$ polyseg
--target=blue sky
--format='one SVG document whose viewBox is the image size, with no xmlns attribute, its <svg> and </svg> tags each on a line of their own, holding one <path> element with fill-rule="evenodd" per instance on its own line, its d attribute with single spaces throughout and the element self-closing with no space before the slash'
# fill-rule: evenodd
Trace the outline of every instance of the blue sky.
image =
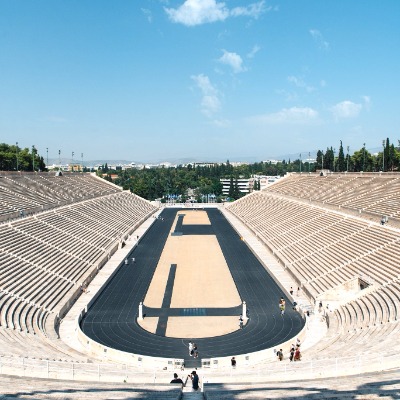
<svg viewBox="0 0 400 400">
<path fill-rule="evenodd" d="M 49 158 L 58 158 L 58 149 L 65 158 L 84 153 L 84 159 L 121 159 L 141 161 L 159 161 L 184 158 L 200 160 L 262 160 L 290 153 L 303 153 L 332 146 L 338 148 L 340 140 L 353 151 L 361 148 L 365 141 L 367 149 L 378 148 L 386 137 L 396 144 L 400 136 L 399 94 L 400 90 L 400 1 L 344 0 L 254 0 L 66 0 L 0 0 L 0 142 L 16 143 L 23 147 L 36 146 L 43 156 L 49 148 Z"/>
</svg>

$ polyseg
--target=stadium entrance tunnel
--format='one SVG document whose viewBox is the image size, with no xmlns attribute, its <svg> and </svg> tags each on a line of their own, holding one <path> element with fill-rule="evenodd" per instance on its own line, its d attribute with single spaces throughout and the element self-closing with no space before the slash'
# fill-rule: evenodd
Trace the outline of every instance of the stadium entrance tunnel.
<svg viewBox="0 0 400 400">
<path fill-rule="evenodd" d="M 322 295 L 318 296 L 317 302 L 323 303 L 325 307 L 331 311 L 335 309 L 344 302 L 348 302 L 357 298 L 375 289 L 374 284 L 370 277 L 364 276 L 355 276 L 355 277 L 323 293 Z"/>
</svg>

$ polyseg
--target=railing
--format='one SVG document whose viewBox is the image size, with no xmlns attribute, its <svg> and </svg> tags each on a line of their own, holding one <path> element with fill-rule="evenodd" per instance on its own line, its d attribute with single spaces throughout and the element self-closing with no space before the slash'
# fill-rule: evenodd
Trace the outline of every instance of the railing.
<svg viewBox="0 0 400 400">
<path fill-rule="evenodd" d="M 332 377 L 345 376 L 382 371 L 400 367 L 400 361 L 397 353 L 383 356 L 379 354 L 348 357 L 340 357 L 333 359 L 306 360 L 293 362 L 289 362 L 287 358 L 282 361 L 264 363 L 254 366 L 239 364 L 234 368 L 230 367 L 216 369 L 211 366 L 198 371 L 202 383 L 236 383 L 240 382 L 259 383 L 280 380 L 285 381 L 307 379 L 318 379 Z M 0 361 L 0 374 L 64 380 L 83 381 L 116 382 L 149 383 L 165 383 L 170 381 L 173 372 L 179 372 L 177 366 L 172 364 L 165 370 L 157 369 L 146 369 L 136 366 L 125 364 L 62 362 L 57 361 L 1 356 Z M 181 374 L 186 374 L 187 372 L 181 370 Z"/>
</svg>

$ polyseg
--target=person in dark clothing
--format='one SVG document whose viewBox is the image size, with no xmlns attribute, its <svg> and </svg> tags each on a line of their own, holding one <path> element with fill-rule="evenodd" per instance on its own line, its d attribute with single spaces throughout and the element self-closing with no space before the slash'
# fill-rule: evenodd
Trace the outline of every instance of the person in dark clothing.
<svg viewBox="0 0 400 400">
<path fill-rule="evenodd" d="M 199 389 L 199 378 L 196 372 L 197 371 L 192 371 L 191 375 L 187 376 L 192 380 L 192 389 L 196 391 Z"/>
<path fill-rule="evenodd" d="M 177 373 L 174 373 L 174 379 L 172 379 L 170 383 L 178 383 L 182 385 L 183 387 L 184 385 L 184 383 L 181 378 L 179 378 Z"/>
</svg>

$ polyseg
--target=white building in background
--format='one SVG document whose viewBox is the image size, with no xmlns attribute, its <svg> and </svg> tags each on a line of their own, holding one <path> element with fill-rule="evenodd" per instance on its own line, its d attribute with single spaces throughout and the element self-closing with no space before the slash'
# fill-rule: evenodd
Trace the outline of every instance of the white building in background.
<svg viewBox="0 0 400 400">
<path fill-rule="evenodd" d="M 252 186 L 250 189 L 250 179 L 240 178 L 238 178 L 237 181 L 238 188 L 241 193 L 245 194 L 249 193 L 252 189 Z M 224 195 L 228 195 L 229 193 L 230 186 L 231 182 L 231 178 L 224 179 L 226 178 L 221 178 L 220 181 L 221 182 L 223 187 L 222 191 Z M 233 182 L 234 186 L 236 182 L 235 178 L 234 177 Z"/>
<path fill-rule="evenodd" d="M 255 181 L 259 181 L 260 183 L 260 190 L 262 190 L 266 188 L 268 186 L 274 183 L 282 177 L 278 176 L 271 176 L 259 175 L 255 175 L 251 178 L 252 180 L 252 187 L 254 187 L 254 183 Z"/>
<path fill-rule="evenodd" d="M 47 168 L 50 171 L 59 171 L 57 170 L 64 171 L 70 171 L 70 165 L 68 164 L 51 164 L 53 165 L 48 165 Z"/>
<path fill-rule="evenodd" d="M 239 191 L 244 194 L 252 193 L 254 186 L 255 182 L 260 182 L 260 190 L 264 189 L 268 186 L 272 184 L 282 177 L 279 176 L 254 175 L 250 178 L 238 178 L 237 181 Z M 224 195 L 228 195 L 230 187 L 231 179 L 229 178 L 226 179 L 221 177 L 220 181 L 223 186 L 222 191 Z M 233 184 L 236 182 L 234 177 Z"/>
</svg>

